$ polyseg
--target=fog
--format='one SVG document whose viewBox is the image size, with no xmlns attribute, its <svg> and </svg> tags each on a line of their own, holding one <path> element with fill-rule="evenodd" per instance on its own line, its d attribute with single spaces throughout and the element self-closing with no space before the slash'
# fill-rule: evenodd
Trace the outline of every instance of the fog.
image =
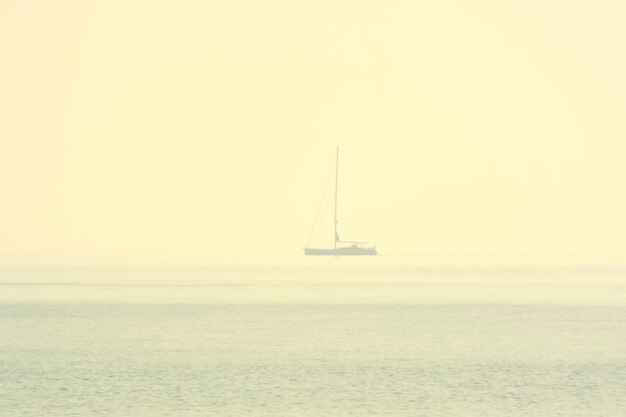
<svg viewBox="0 0 626 417">
<path fill-rule="evenodd" d="M 339 222 L 342 238 L 371 241 L 384 256 L 374 262 L 419 264 L 626 265 L 625 129 L 626 59 L 623 50 L 625 5 L 615 0 L 592 3 L 487 1 L 387 2 L 325 1 L 310 3 L 278 1 L 186 2 L 117 1 L 93 2 L 69 1 L 5 1 L 0 4 L 0 190 L 0 264 L 72 263 L 215 264 L 338 262 L 334 260 L 305 260 L 302 251 L 333 167 L 335 146 L 341 147 Z M 332 245 L 332 234 L 322 233 L 319 245 Z"/>
</svg>

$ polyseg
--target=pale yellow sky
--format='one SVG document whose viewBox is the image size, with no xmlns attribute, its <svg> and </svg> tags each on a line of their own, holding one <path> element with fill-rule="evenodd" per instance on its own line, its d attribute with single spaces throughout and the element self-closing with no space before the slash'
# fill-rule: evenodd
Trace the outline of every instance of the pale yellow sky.
<svg viewBox="0 0 626 417">
<path fill-rule="evenodd" d="M 69 262 L 81 260 L 196 263 L 300 256 L 333 163 L 335 145 L 342 147 L 340 219 L 344 238 L 372 240 L 383 253 L 457 254 L 595 256 L 626 262 L 626 198 L 622 187 L 626 176 L 626 57 L 624 50 L 626 5 L 623 1 L 341 1 L 168 1 L 0 0 L 0 262 Z"/>
</svg>

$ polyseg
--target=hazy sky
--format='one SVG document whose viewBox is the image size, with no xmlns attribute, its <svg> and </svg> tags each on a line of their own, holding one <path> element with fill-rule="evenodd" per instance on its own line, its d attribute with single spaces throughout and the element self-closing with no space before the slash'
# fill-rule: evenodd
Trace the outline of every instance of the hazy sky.
<svg viewBox="0 0 626 417">
<path fill-rule="evenodd" d="M 622 1 L 450 1 L 276 1 L 0 0 L 0 262 L 89 260 L 126 261 L 199 262 L 301 254 L 333 164 L 335 146 L 341 146 L 340 215 L 342 238 L 371 240 L 383 253 L 464 254 L 598 254 L 626 260 L 626 123 L 626 55 L 624 51 L 626 4 Z M 320 245 L 332 243 L 330 234 Z"/>
</svg>

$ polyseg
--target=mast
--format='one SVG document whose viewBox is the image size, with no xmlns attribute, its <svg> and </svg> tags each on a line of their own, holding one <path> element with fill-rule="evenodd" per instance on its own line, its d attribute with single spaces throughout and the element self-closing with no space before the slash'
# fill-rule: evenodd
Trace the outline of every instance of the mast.
<svg viewBox="0 0 626 417">
<path fill-rule="evenodd" d="M 338 200 L 337 202 L 338 190 L 338 174 L 339 152 L 339 148 L 337 145 L 336 156 L 336 171 L 335 192 L 335 196 L 334 219 L 334 224 L 335 222 L 334 231 L 334 247 L 336 250 L 337 246 L 338 237 L 337 226 L 338 222 L 337 215 L 337 208 Z"/>
</svg>

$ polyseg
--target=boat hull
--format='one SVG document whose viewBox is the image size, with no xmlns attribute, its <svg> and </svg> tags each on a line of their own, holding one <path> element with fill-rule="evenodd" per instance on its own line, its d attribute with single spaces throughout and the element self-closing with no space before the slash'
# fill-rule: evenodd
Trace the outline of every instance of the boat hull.
<svg viewBox="0 0 626 417">
<path fill-rule="evenodd" d="M 377 251 L 375 247 L 370 247 L 348 246 L 350 247 L 345 247 L 333 249 L 311 248 L 304 248 L 305 255 L 312 256 L 373 256 L 378 255 Z"/>
</svg>

